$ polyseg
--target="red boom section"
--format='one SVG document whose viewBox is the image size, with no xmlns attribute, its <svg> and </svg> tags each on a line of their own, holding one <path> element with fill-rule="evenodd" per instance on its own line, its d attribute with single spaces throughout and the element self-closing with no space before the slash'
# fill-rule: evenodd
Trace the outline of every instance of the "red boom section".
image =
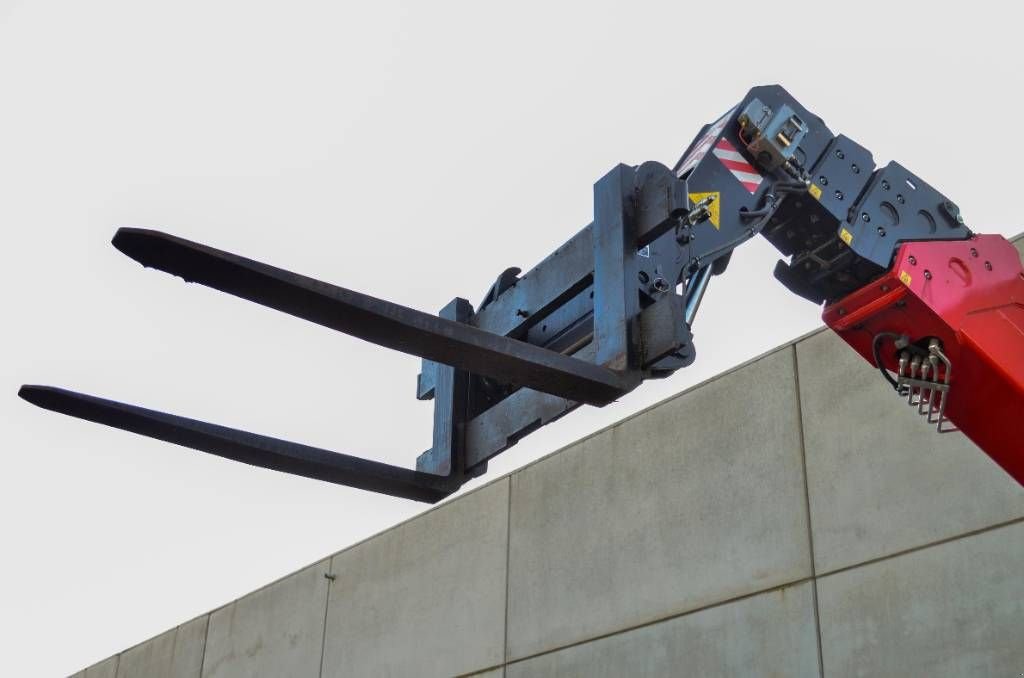
<svg viewBox="0 0 1024 678">
<path fill-rule="evenodd" d="M 878 333 L 888 332 L 909 336 L 911 342 L 927 344 L 929 338 L 939 338 L 952 367 L 945 415 L 1016 480 L 1024 486 L 1024 271 L 1019 253 L 1005 238 L 995 235 L 979 235 L 964 241 L 932 241 L 904 243 L 900 248 L 890 271 L 883 277 L 825 308 L 823 321 L 873 365 L 873 340 Z M 897 352 L 891 339 L 881 342 L 880 358 L 887 369 L 898 371 Z"/>
</svg>

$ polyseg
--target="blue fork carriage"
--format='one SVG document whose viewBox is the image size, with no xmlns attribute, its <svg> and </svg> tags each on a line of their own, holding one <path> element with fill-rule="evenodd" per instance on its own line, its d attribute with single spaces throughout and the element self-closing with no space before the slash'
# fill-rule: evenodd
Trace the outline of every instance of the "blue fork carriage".
<svg viewBox="0 0 1024 678">
<path fill-rule="evenodd" d="M 637 251 L 626 231 L 625 205 L 631 197 L 635 169 L 620 165 L 598 184 L 598 219 L 523 278 L 508 272 L 476 314 L 467 300 L 455 298 L 436 316 L 156 231 L 126 228 L 118 230 L 112 244 L 139 263 L 389 348 L 425 358 L 416 397 L 435 400 L 433 447 L 418 457 L 416 471 L 50 387 L 24 386 L 20 395 L 40 407 L 262 467 L 422 501 L 436 501 L 455 491 L 469 478 L 486 471 L 487 460 L 530 431 L 583 403 L 601 407 L 637 387 L 643 376 L 637 359 L 658 345 L 661 355 L 675 352 L 688 342 L 679 296 L 642 317 L 651 339 L 661 330 L 659 342 L 645 342 L 646 351 L 640 351 L 633 322 L 639 314 Z M 686 191 L 680 191 L 671 206 L 663 201 L 660 221 L 671 226 L 670 212 L 687 211 Z M 663 166 L 663 187 L 679 181 Z M 627 270 L 632 284 L 624 285 Z M 659 224 L 650 222 L 650 234 Z"/>
<path fill-rule="evenodd" d="M 703 128 L 673 170 L 657 162 L 616 166 L 594 185 L 594 220 L 526 274 L 512 267 L 500 275 L 478 308 L 458 297 L 432 315 L 156 231 L 119 229 L 112 244 L 139 263 L 392 349 L 423 357 L 416 397 L 434 400 L 433 446 L 418 457 L 413 470 L 49 387 L 24 385 L 19 395 L 41 407 L 262 467 L 430 503 L 455 492 L 466 480 L 486 472 L 487 461 L 536 429 L 563 416 L 581 404 L 603 406 L 636 388 L 644 379 L 665 377 L 694 362 L 691 326 L 710 277 L 725 271 L 733 248 L 762 232 L 791 262 L 779 262 L 775 276 L 796 293 L 818 303 L 844 295 L 883 273 L 898 240 L 848 219 L 856 199 L 868 206 L 877 185 L 887 187 L 887 175 L 910 175 L 895 163 L 876 171 L 870 153 L 845 137 L 837 137 L 779 86 L 753 88 L 743 101 L 714 123 Z M 931 204 L 943 197 L 914 176 L 915 198 Z M 970 235 L 960 221 L 937 236 L 961 239 Z M 902 237 L 913 240 L 915 225 L 900 226 Z M 928 237 L 937 240 L 933 217 Z"/>
</svg>

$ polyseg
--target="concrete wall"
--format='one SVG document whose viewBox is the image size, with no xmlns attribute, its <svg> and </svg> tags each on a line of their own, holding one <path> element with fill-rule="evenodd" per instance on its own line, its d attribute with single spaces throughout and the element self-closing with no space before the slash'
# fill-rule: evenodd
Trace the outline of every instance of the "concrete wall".
<svg viewBox="0 0 1024 678">
<path fill-rule="evenodd" d="M 960 434 L 939 435 L 897 398 L 873 370 L 829 332 L 818 332 L 786 345 L 515 472 L 77 674 L 89 678 L 177 678 L 395 676 L 774 676 L 1018 676 L 1024 670 L 1024 490 Z"/>
</svg>

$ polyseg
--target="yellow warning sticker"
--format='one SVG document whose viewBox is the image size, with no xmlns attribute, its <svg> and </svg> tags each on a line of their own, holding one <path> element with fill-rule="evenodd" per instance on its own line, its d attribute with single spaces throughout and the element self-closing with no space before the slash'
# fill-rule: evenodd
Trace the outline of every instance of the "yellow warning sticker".
<svg viewBox="0 0 1024 678">
<path fill-rule="evenodd" d="M 853 237 L 852 233 L 847 230 L 846 228 L 842 228 L 839 235 L 841 239 L 845 244 L 850 245 L 852 242 Z"/>
<path fill-rule="evenodd" d="M 695 193 L 689 193 L 689 197 L 692 203 L 696 203 L 704 199 L 709 196 L 713 196 L 715 200 L 708 206 L 709 214 L 709 220 L 716 229 L 720 229 L 721 200 L 719 192 L 699 192 Z"/>
<path fill-rule="evenodd" d="M 822 193 L 821 188 L 816 185 L 812 183 L 808 189 L 809 192 L 815 199 L 820 201 Z"/>
<path fill-rule="evenodd" d="M 900 281 L 907 286 L 911 285 L 912 278 L 911 278 L 910 274 L 905 271 L 901 271 L 899 275 Z"/>
</svg>

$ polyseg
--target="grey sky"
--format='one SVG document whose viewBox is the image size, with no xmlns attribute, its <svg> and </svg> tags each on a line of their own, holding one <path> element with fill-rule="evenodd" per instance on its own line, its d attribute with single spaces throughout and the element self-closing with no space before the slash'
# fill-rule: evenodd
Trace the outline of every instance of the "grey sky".
<svg viewBox="0 0 1024 678">
<path fill-rule="evenodd" d="M 429 445 L 431 405 L 413 399 L 418 361 L 139 266 L 108 244 L 117 225 L 153 227 L 431 312 L 458 294 L 476 302 L 506 266 L 529 268 L 591 219 L 591 184 L 617 162 L 674 161 L 699 129 L 738 101 L 751 85 L 779 82 L 832 127 L 871 148 L 880 164 L 895 158 L 957 201 L 974 230 L 1010 234 L 1018 232 L 1022 50 L 1013 3 L 973 3 L 946 10 L 938 3 L 863 3 L 832 13 L 827 4 L 715 3 L 475 3 L 0 0 L 0 224 L 3 228 L 3 331 L 0 335 L 0 526 L 0 634 L 4 676 L 50 676 L 70 673 L 423 510 L 425 506 L 260 470 L 32 408 L 14 395 L 21 382 L 51 384 L 408 466 Z M 714 279 L 696 326 L 698 364 L 665 382 L 652 382 L 604 410 L 584 410 L 536 434 L 494 462 L 488 480 L 819 325 L 819 309 L 788 293 L 770 276 L 777 254 L 760 239 L 739 249 L 726 276 Z"/>
</svg>

